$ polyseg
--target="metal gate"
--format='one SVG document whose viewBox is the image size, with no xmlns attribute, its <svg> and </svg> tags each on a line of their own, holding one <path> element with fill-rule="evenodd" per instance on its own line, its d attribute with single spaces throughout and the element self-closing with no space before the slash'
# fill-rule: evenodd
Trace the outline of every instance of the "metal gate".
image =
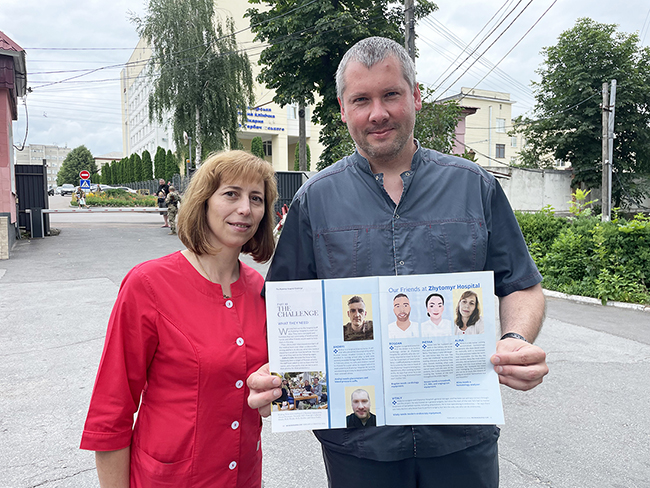
<svg viewBox="0 0 650 488">
<path fill-rule="evenodd" d="M 281 211 L 281 209 L 284 204 L 289 205 L 299 188 L 307 181 L 308 177 L 304 172 L 288 171 L 277 171 L 276 174 L 278 186 L 278 199 L 275 207 L 276 211 Z"/>
<path fill-rule="evenodd" d="M 47 192 L 47 177 L 45 164 L 40 165 L 15 165 L 16 187 L 18 202 L 19 216 L 18 214 L 19 227 L 25 228 L 34 237 L 43 237 L 50 234 L 50 223 L 48 214 L 44 214 L 41 221 L 41 211 L 49 208 L 49 204 Z M 26 209 L 30 209 L 30 213 L 25 212 Z"/>
</svg>

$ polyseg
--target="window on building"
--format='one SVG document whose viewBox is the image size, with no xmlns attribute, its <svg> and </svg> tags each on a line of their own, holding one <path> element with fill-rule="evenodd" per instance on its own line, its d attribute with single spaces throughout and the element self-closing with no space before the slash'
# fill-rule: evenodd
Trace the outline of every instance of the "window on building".
<svg viewBox="0 0 650 488">
<path fill-rule="evenodd" d="M 511 147 L 516 148 L 517 146 L 517 136 L 511 136 Z"/>
<path fill-rule="evenodd" d="M 505 127 L 505 119 L 503 118 L 496 118 L 496 132 L 499 133 L 504 133 L 506 132 Z"/>
<path fill-rule="evenodd" d="M 496 158 L 505 158 L 505 144 L 496 144 L 496 150 L 495 155 L 496 153 Z"/>
<path fill-rule="evenodd" d="M 263 141 L 263 147 L 265 156 L 272 156 L 272 141 L 268 140 L 270 141 Z"/>
</svg>

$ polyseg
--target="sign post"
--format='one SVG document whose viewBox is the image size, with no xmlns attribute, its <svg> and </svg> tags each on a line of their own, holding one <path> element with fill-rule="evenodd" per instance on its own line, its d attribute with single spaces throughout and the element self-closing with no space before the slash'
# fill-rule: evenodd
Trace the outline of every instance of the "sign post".
<svg viewBox="0 0 650 488">
<path fill-rule="evenodd" d="M 84 190 L 90 190 L 90 175 L 89 171 L 85 170 L 81 170 L 79 174 L 80 180 L 80 184 L 79 186 Z"/>
</svg>

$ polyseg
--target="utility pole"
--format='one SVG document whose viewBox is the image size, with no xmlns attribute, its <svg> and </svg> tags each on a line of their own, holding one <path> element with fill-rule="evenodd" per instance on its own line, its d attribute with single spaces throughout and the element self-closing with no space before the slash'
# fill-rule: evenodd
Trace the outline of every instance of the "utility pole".
<svg viewBox="0 0 650 488">
<path fill-rule="evenodd" d="M 405 47 L 408 52 L 411 58 L 415 63 L 415 31 L 414 8 L 414 0 L 404 0 L 405 12 Z"/>
<path fill-rule="evenodd" d="M 608 83 L 604 82 L 602 86 L 602 130 L 601 137 L 602 159 L 601 201 L 602 210 L 601 221 L 609 221 L 611 213 L 610 198 L 608 191 L 610 185 L 608 168 L 609 148 L 608 128 L 609 126 L 609 104 Z"/>
<path fill-rule="evenodd" d="M 610 83 L 609 105 L 608 124 L 608 152 L 607 177 L 608 181 L 607 194 L 608 198 L 607 203 L 607 221 L 611 219 L 612 197 L 613 160 L 614 134 L 615 110 L 616 90 L 617 82 L 614 78 Z"/>
<path fill-rule="evenodd" d="M 306 157 L 306 129 L 305 110 L 305 106 L 302 101 L 299 105 L 298 116 L 299 114 L 299 171 L 306 171 L 306 164 L 307 166 Z"/>
<path fill-rule="evenodd" d="M 616 93 L 616 80 L 611 80 L 611 91 L 609 91 L 607 82 L 603 83 L 602 94 L 603 98 L 602 107 L 602 157 L 603 163 L 601 185 L 602 221 L 609 221 L 611 217 L 612 183 L 613 152 L 614 140 L 615 105 Z"/>
</svg>

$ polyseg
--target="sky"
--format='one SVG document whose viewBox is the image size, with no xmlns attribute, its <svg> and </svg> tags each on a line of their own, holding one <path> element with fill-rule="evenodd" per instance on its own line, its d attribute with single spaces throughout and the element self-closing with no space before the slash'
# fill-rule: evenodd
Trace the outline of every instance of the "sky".
<svg viewBox="0 0 650 488">
<path fill-rule="evenodd" d="M 146 2 L 135 0 L 46 0 L 0 0 L 0 29 L 26 51 L 29 93 L 24 104 L 19 105 L 19 120 L 13 124 L 14 144 L 20 147 L 26 138 L 26 144 L 50 144 L 73 148 L 83 144 L 96 156 L 122 150 L 122 141 L 119 75 L 139 40 L 135 26 L 130 20 L 134 15 L 143 16 Z M 476 88 L 510 93 L 513 101 L 513 117 L 528 112 L 535 106 L 531 82 L 538 79 L 536 72 L 543 62 L 542 48 L 555 45 L 559 34 L 573 27 L 578 18 L 587 17 L 601 23 L 618 24 L 620 32 L 639 33 L 644 47 L 650 43 L 650 4 L 641 0 L 627 0 L 615 2 L 596 2 L 592 0 L 434 0 L 439 9 L 416 25 L 418 57 L 416 61 L 419 82 L 436 89 L 435 97 L 449 96 L 459 92 L 461 87 Z M 506 12 L 515 10 L 475 51 L 484 55 L 472 67 L 470 59 L 458 69 L 454 69 L 468 54 L 462 54 L 465 45 L 477 46 L 490 30 L 498 24 Z M 493 64 L 498 67 L 485 77 Z M 259 56 L 251 56 L 251 62 L 257 62 Z"/>
</svg>

